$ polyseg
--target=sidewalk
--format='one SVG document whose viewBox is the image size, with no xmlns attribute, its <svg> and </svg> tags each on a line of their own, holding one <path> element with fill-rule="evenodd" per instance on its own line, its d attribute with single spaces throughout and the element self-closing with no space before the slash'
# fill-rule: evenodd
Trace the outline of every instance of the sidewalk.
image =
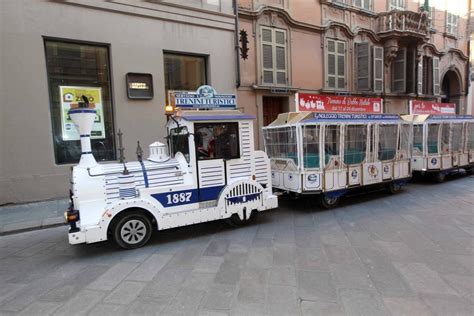
<svg viewBox="0 0 474 316">
<path fill-rule="evenodd" d="M 13 233 L 30 230 L 62 225 L 64 221 L 63 213 L 68 208 L 68 199 L 60 200 L 46 201 L 17 205 L 10 205 L 0 206 L 0 236 Z"/>
</svg>

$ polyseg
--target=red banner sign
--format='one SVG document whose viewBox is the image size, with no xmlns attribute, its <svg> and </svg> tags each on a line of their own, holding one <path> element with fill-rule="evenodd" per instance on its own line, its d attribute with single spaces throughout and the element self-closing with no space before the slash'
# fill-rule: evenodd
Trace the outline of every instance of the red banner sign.
<svg viewBox="0 0 474 316">
<path fill-rule="evenodd" d="M 296 97 L 297 107 L 299 111 L 324 112 L 347 113 L 368 113 L 379 114 L 383 113 L 383 102 L 382 98 L 373 98 L 353 96 L 336 96 L 316 94 L 298 93 Z"/>
<path fill-rule="evenodd" d="M 439 103 L 423 101 L 416 100 L 412 100 L 410 103 L 410 114 L 432 114 L 437 115 L 456 114 L 456 103 Z"/>
</svg>

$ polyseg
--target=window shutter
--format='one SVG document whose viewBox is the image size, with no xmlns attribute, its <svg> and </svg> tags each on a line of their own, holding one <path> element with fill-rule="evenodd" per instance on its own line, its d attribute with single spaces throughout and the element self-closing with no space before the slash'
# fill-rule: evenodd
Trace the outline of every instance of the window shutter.
<svg viewBox="0 0 474 316">
<path fill-rule="evenodd" d="M 276 59 L 275 64 L 276 79 L 276 83 L 282 85 L 287 85 L 287 78 L 286 55 L 286 43 L 285 32 L 281 31 L 275 30 L 275 55 Z"/>
<path fill-rule="evenodd" d="M 406 48 L 399 48 L 398 52 L 396 57 L 392 63 L 392 88 L 393 92 L 405 92 L 406 88 Z"/>
<path fill-rule="evenodd" d="M 440 87 L 439 68 L 439 58 L 437 57 L 433 57 L 432 62 L 433 60 L 433 94 L 435 95 L 439 95 L 440 93 Z"/>
<path fill-rule="evenodd" d="M 362 0 L 354 0 L 353 5 L 357 7 L 362 7 Z"/>
<path fill-rule="evenodd" d="M 423 59 L 422 57 L 418 63 L 418 67 L 417 84 L 417 91 L 418 95 L 424 94 L 423 93 Z"/>
<path fill-rule="evenodd" d="M 370 90 L 370 75 L 371 71 L 370 62 L 370 47 L 369 43 L 356 43 L 356 61 L 357 72 L 356 74 L 357 78 L 356 82 L 357 90 L 363 91 Z"/>
<path fill-rule="evenodd" d="M 374 47 L 374 58 L 373 62 L 374 76 L 373 84 L 374 92 L 383 92 L 383 75 L 384 71 L 383 54 L 383 47 Z"/>
<path fill-rule="evenodd" d="M 326 77 L 327 87 L 330 88 L 336 88 L 336 51 L 335 46 L 336 44 L 334 40 L 329 40 L 328 38 L 327 43 L 327 68 L 326 66 L 327 72 Z"/>
<path fill-rule="evenodd" d="M 337 44 L 337 88 L 340 89 L 344 89 L 345 87 L 345 46 L 345 42 L 340 42 L 340 40 Z"/>
</svg>

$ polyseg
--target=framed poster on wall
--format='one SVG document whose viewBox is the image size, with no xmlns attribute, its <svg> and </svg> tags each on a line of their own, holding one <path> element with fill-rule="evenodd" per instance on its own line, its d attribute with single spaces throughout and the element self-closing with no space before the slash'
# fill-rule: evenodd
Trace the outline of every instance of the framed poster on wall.
<svg viewBox="0 0 474 316">
<path fill-rule="evenodd" d="M 60 86 L 61 114 L 62 138 L 63 141 L 71 141 L 79 140 L 80 136 L 74 124 L 68 114 L 68 112 L 72 104 L 76 104 L 83 101 L 81 96 L 85 96 L 88 98 L 90 106 L 96 110 L 96 117 L 92 127 L 91 136 L 92 139 L 105 139 L 105 129 L 103 109 L 101 87 L 62 86 Z"/>
</svg>

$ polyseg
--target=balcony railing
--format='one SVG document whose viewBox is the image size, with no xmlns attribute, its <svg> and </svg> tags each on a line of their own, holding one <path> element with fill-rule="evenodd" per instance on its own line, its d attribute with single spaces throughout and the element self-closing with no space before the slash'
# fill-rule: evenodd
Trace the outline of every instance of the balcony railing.
<svg viewBox="0 0 474 316">
<path fill-rule="evenodd" d="M 428 36 L 429 30 L 429 19 L 427 13 L 422 13 L 410 11 L 391 11 L 389 12 L 381 13 L 377 15 L 376 21 L 377 29 L 377 33 L 382 36 L 386 33 L 388 35 L 392 32 L 396 31 L 401 32 L 409 32 L 414 33 L 419 36 Z"/>
</svg>

